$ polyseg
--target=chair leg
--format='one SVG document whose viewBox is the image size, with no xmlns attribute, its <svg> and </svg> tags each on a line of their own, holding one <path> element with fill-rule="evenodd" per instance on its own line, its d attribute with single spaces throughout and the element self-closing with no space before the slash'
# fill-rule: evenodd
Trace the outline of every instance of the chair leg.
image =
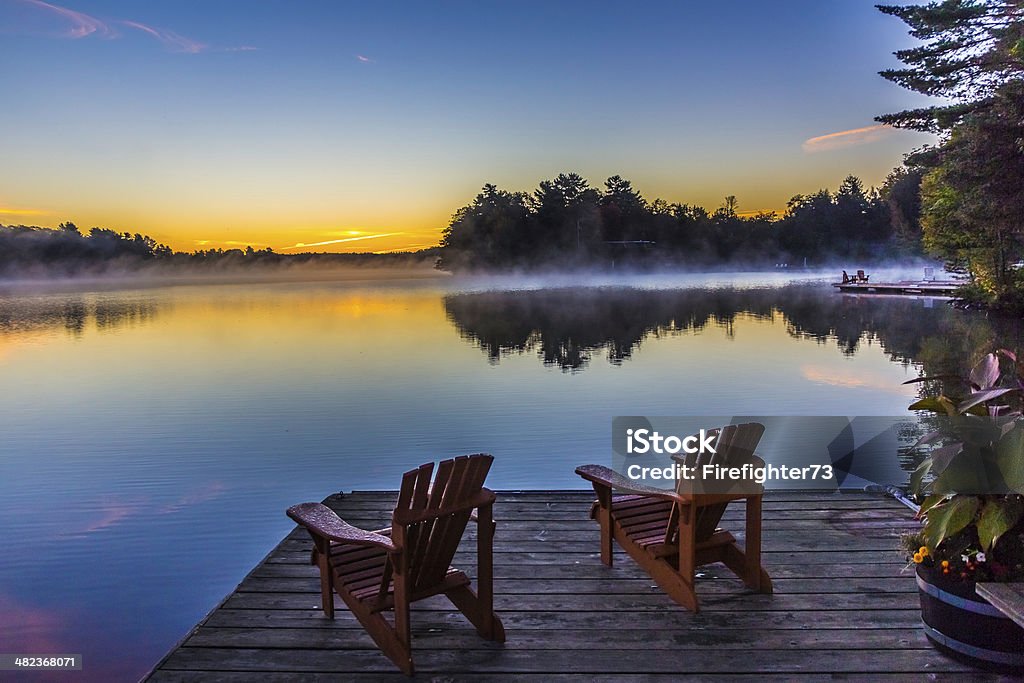
<svg viewBox="0 0 1024 683">
<path fill-rule="evenodd" d="M 646 560 L 638 563 L 649 573 L 651 577 L 666 594 L 679 605 L 688 609 L 699 614 L 699 601 L 694 587 L 692 575 L 689 581 L 663 559 L 656 559 L 649 556 Z"/>
<path fill-rule="evenodd" d="M 597 514 L 600 527 L 600 555 L 602 563 L 609 567 L 613 566 L 613 550 L 612 546 L 613 536 L 612 526 L 613 522 L 612 515 L 612 494 L 609 488 L 595 483 L 594 487 L 598 498 L 598 507 Z"/>
<path fill-rule="evenodd" d="M 478 507 L 478 571 L 477 582 L 479 594 L 477 601 L 478 605 L 477 610 L 481 624 L 477 626 L 479 634 L 486 639 L 504 641 L 503 629 L 500 622 L 494 614 L 493 603 L 493 541 L 496 525 L 493 519 L 493 507 L 490 503 Z M 501 631 L 501 639 L 497 638 L 497 631 Z M 467 588 L 468 593 L 472 596 L 472 591 Z"/>
<path fill-rule="evenodd" d="M 407 639 L 403 640 L 398 630 L 390 625 L 382 614 L 370 611 L 367 607 L 354 600 L 348 604 L 353 614 L 371 637 L 382 653 L 386 656 L 407 676 L 411 676 L 415 673 L 410 644 Z M 396 623 L 398 620 L 398 610 L 396 609 Z M 405 621 L 408 623 L 408 614 Z"/>
<path fill-rule="evenodd" d="M 615 533 L 615 539 L 623 549 L 641 568 L 645 570 L 664 592 L 673 600 L 680 605 L 694 612 L 699 612 L 699 602 L 694 588 L 692 568 L 689 577 L 689 581 L 665 560 L 654 557 L 643 548 L 639 546 L 623 532 L 616 524 L 613 528 Z M 691 567 L 693 562 L 691 557 L 690 561 Z"/>
<path fill-rule="evenodd" d="M 678 569 L 676 574 L 679 578 L 683 588 L 680 594 L 681 599 L 673 596 L 676 601 L 696 612 L 700 611 L 695 589 L 696 559 L 696 534 L 697 510 L 693 505 L 679 506 L 678 519 Z"/>
<path fill-rule="evenodd" d="M 334 580 L 333 569 L 330 564 L 330 545 L 329 541 L 316 540 L 313 556 L 316 560 L 320 574 L 322 608 L 326 618 L 334 619 Z"/>
<path fill-rule="evenodd" d="M 745 533 L 745 554 L 746 558 L 745 575 L 745 580 L 748 586 L 763 593 L 772 593 L 771 581 L 762 567 L 761 558 L 762 504 L 762 497 L 758 495 L 747 498 L 746 503 L 745 520 L 746 524 Z"/>
<path fill-rule="evenodd" d="M 407 575 L 402 566 L 402 571 L 394 570 L 394 591 L 393 596 L 394 604 L 393 608 L 394 616 L 394 632 L 399 642 L 405 651 L 411 653 L 411 639 L 410 606 Z"/>
<path fill-rule="evenodd" d="M 773 590 L 771 579 L 761 564 L 761 496 L 753 496 L 747 499 L 746 512 L 745 543 L 742 551 L 734 544 L 723 547 L 721 560 L 728 567 L 741 579 L 748 588 L 766 594 L 772 594 Z"/>
<path fill-rule="evenodd" d="M 505 643 L 505 633 L 502 623 L 497 615 L 489 608 L 484 603 L 468 586 L 461 586 L 445 592 L 445 594 L 455 607 L 461 611 L 474 626 L 481 637 L 499 643 Z"/>
</svg>

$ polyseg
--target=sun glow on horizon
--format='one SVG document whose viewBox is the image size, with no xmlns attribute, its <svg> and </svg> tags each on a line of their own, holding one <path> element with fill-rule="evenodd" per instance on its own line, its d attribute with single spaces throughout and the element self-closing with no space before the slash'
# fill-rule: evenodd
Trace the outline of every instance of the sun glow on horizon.
<svg viewBox="0 0 1024 683">
<path fill-rule="evenodd" d="M 561 172 L 577 172 L 599 190 L 612 174 L 628 179 L 644 197 L 717 209 L 728 194 L 738 197 L 744 217 L 759 207 L 782 207 L 793 195 L 836 187 L 849 173 L 876 187 L 925 136 L 868 124 L 878 114 L 921 105 L 876 75 L 892 60 L 892 50 L 911 43 L 900 26 L 875 10 L 870 1 L 830 4 L 828 11 L 748 3 L 740 19 L 709 5 L 651 4 L 624 17 L 609 5 L 580 13 L 538 3 L 537 21 L 522 23 L 522 11 L 502 4 L 477 9 L 410 7 L 398 17 L 369 4 L 354 10 L 325 2 L 316 18 L 273 4 L 257 4 L 240 13 L 232 3 L 205 3 L 202 13 L 175 5 L 103 0 L 0 0 L 0 23 L 6 36 L 0 49 L 13 68 L 0 71 L 0 91 L 17 105 L 0 110 L 0 126 L 18 133 L 5 140 L 0 223 L 56 227 L 60 222 L 148 235 L 178 251 L 248 245 L 280 251 L 399 251 L 437 245 L 454 212 L 471 201 L 485 183 L 529 193 Z M 605 35 L 619 35 L 626 50 L 610 50 Z M 761 30 L 768 20 L 781 28 L 773 34 Z M 622 85 L 610 98 L 609 83 Z"/>
</svg>

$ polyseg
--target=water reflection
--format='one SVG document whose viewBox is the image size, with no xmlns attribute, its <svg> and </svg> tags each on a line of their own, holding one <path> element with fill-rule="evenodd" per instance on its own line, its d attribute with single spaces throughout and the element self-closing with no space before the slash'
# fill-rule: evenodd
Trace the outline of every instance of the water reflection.
<svg viewBox="0 0 1024 683">
<path fill-rule="evenodd" d="M 81 680 L 135 680 L 254 565 L 292 525 L 281 512 L 289 505 L 340 490 L 392 488 L 403 470 L 444 456 L 489 450 L 497 457 L 489 481 L 498 489 L 581 487 L 573 467 L 609 457 L 609 427 L 615 415 L 904 415 L 918 387 L 900 384 L 916 374 L 970 366 L 973 355 L 998 345 L 1019 346 L 1014 326 L 919 300 L 841 297 L 826 287 L 643 289 L 620 287 L 470 293 L 428 285 L 281 284 L 272 286 L 175 287 L 121 292 L 0 295 L 0 425 L 5 436 L 0 442 L 0 615 L 0 644 L 85 653 L 89 668 Z M 54 582 L 53 566 L 74 567 L 74 582 Z M 47 543 L 48 561 L 39 562 L 39 543 Z"/>
<path fill-rule="evenodd" d="M 28 332 L 40 332 L 63 330 L 76 337 L 80 336 L 91 328 L 101 331 L 110 331 L 121 326 L 143 324 L 152 321 L 159 311 L 156 302 L 153 298 L 143 296 L 127 297 L 122 293 L 105 295 L 87 294 L 69 294 L 34 296 L 0 296 L 0 335 L 16 335 Z"/>
<path fill-rule="evenodd" d="M 535 354 L 544 364 L 575 372 L 587 367 L 596 351 L 604 351 L 611 364 L 622 364 L 648 339 L 700 333 L 710 326 L 721 328 L 729 340 L 734 339 L 736 318 L 740 316 L 767 322 L 781 316 L 791 336 L 835 344 L 844 356 L 854 356 L 863 345 L 879 344 L 892 360 L 903 363 L 922 363 L 935 374 L 969 366 L 973 354 L 993 343 L 1014 344 L 1019 338 L 1019 328 L 1010 321 L 993 321 L 978 313 L 953 310 L 943 300 L 844 296 L 817 287 L 797 286 L 760 289 L 727 289 L 647 290 L 623 288 L 568 288 L 556 290 L 507 291 L 451 294 L 444 298 L 445 312 L 462 337 L 479 347 L 494 364 L 511 354 Z"/>
</svg>

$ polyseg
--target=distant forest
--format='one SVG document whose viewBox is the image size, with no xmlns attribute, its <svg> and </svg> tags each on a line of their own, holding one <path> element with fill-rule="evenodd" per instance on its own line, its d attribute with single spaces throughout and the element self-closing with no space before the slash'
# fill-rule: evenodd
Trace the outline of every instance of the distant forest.
<svg viewBox="0 0 1024 683">
<path fill-rule="evenodd" d="M 921 253 L 919 173 L 901 168 L 892 171 L 881 188 L 865 189 L 859 178 L 848 176 L 834 193 L 826 189 L 792 198 L 783 217 L 771 212 L 742 216 L 736 197 L 726 197 L 717 210 L 660 200 L 648 201 L 619 176 L 609 178 L 601 192 L 576 173 L 564 173 L 540 184 L 535 193 L 507 192 L 487 184 L 472 203 L 458 210 L 443 234 L 441 246 L 416 252 L 387 254 L 279 254 L 270 249 L 210 249 L 179 253 L 145 235 L 95 227 L 85 232 L 69 221 L 54 229 L 23 226 L 0 226 L 0 277 L 84 276 L 153 269 L 170 273 L 185 271 L 214 272 L 225 269 L 353 266 L 432 266 L 451 271 L 592 267 L 691 267 L 772 266 L 778 263 L 820 265 L 841 260 L 857 263 Z"/>
<path fill-rule="evenodd" d="M 921 255 L 920 172 L 902 167 L 893 170 L 880 188 L 866 189 L 860 179 L 851 175 L 833 193 L 825 188 L 811 194 L 793 196 L 782 217 L 773 211 L 744 215 L 735 196 L 727 196 L 716 210 L 657 199 L 648 201 L 619 175 L 610 177 L 599 191 L 577 173 L 562 173 L 552 180 L 543 180 L 533 193 L 504 191 L 488 183 L 470 204 L 458 210 L 443 233 L 440 267 L 452 270 L 480 270 L 529 267 L 588 266 L 599 264 L 714 266 L 743 265 L 766 266 L 779 263 L 819 265 L 841 261 L 863 262 L 904 255 Z"/>
<path fill-rule="evenodd" d="M 313 268 L 328 268 L 340 266 L 392 266 L 433 265 L 437 258 L 437 249 L 388 254 L 356 253 L 317 253 L 279 254 L 270 249 L 217 249 L 197 250 L 191 253 L 177 252 L 146 235 L 117 232 L 102 228 L 93 228 L 84 234 L 75 224 L 68 222 L 55 229 L 24 226 L 0 226 L 0 277 L 13 278 L 131 274 L 144 269 L 170 275 L 185 272 L 210 273 L 240 268 L 285 269 L 292 267 Z"/>
</svg>

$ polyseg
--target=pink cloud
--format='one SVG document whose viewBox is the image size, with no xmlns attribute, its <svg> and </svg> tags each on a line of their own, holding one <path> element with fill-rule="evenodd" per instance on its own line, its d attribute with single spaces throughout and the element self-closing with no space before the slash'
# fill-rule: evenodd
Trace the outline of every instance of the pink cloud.
<svg viewBox="0 0 1024 683">
<path fill-rule="evenodd" d="M 32 11 L 20 20 L 16 19 L 9 22 L 5 19 L 2 23 L 13 23 L 15 29 L 27 33 L 36 33 L 32 26 L 33 21 L 60 19 L 62 26 L 61 36 L 75 39 L 97 36 L 107 38 L 117 38 L 122 35 L 111 25 L 93 16 L 41 0 L 11 0 L 15 3 Z M 133 20 L 119 19 L 111 22 L 143 33 L 158 41 L 171 51 L 180 53 L 193 54 L 214 50 L 225 52 L 246 52 L 259 50 L 256 46 L 246 45 L 221 48 L 214 48 L 209 45 L 174 32 Z"/>
<path fill-rule="evenodd" d="M 180 35 L 172 31 L 155 28 L 142 23 L 123 19 L 120 23 L 128 27 L 144 32 L 157 40 L 173 51 L 194 54 L 202 52 L 208 48 L 207 45 Z"/>
<path fill-rule="evenodd" d="M 323 241 L 308 244 L 300 242 L 295 245 L 287 247 L 283 247 L 282 250 L 286 250 L 313 247 L 366 240 L 401 235 L 405 233 L 400 232 L 394 232 L 353 237 Z"/>
<path fill-rule="evenodd" d="M 875 125 L 836 132 L 810 138 L 803 142 L 802 147 L 805 152 L 814 153 L 870 143 L 882 139 L 892 133 L 896 129 L 884 124 Z"/>
<path fill-rule="evenodd" d="M 72 38 L 83 38 L 95 34 L 102 37 L 114 37 L 118 34 L 103 21 L 89 15 L 63 7 L 58 6 L 39 0 L 20 0 L 23 4 L 43 10 L 59 17 L 69 23 L 70 27 L 63 35 Z"/>
</svg>

